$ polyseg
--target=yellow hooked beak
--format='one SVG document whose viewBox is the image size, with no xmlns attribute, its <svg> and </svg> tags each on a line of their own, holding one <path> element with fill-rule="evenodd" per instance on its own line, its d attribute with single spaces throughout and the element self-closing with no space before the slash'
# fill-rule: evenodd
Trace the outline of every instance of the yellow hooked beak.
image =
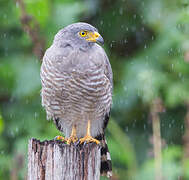
<svg viewBox="0 0 189 180">
<path fill-rule="evenodd" d="M 88 33 L 88 38 L 86 40 L 90 42 L 95 42 L 99 43 L 103 45 L 104 43 L 104 41 L 101 35 L 97 32 L 92 32 Z"/>
</svg>

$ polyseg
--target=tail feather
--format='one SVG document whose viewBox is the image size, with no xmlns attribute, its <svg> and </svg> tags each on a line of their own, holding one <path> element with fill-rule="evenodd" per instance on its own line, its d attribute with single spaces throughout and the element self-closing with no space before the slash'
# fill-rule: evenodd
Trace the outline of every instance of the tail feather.
<svg viewBox="0 0 189 180">
<path fill-rule="evenodd" d="M 96 138 L 101 142 L 101 167 L 100 171 L 102 176 L 107 176 L 109 179 L 112 175 L 112 164 L 110 155 L 107 144 L 104 134 L 102 134 Z"/>
</svg>

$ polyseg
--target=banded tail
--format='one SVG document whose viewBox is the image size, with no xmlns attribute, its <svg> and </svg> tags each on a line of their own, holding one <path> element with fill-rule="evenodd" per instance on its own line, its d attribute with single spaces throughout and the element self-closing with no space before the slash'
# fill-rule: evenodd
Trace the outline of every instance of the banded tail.
<svg viewBox="0 0 189 180">
<path fill-rule="evenodd" d="M 101 176 L 107 176 L 109 179 L 112 175 L 112 164 L 110 155 L 109 150 L 107 144 L 107 142 L 105 138 L 104 134 L 99 135 L 96 139 L 98 139 L 101 143 L 101 168 L 100 167 Z"/>
</svg>

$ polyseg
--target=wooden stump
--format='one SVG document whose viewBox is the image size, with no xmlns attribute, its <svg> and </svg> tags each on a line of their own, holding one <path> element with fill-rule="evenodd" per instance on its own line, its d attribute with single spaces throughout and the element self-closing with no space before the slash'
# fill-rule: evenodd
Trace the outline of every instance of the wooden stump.
<svg viewBox="0 0 189 180">
<path fill-rule="evenodd" d="M 82 145 L 68 145 L 61 142 L 52 140 L 40 142 L 41 141 L 34 139 L 30 139 L 28 147 L 28 180 L 100 180 L 100 163 L 101 159 L 100 150 L 100 146 L 93 143 Z"/>
</svg>

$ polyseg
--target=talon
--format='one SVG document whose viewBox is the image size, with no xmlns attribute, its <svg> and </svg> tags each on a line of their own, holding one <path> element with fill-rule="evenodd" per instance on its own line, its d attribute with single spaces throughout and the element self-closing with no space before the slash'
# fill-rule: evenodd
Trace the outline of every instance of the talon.
<svg viewBox="0 0 189 180">
<path fill-rule="evenodd" d="M 86 135 L 86 136 L 82 138 L 79 140 L 81 145 L 82 143 L 86 142 L 87 143 L 93 142 L 97 144 L 101 144 L 99 143 L 101 142 L 91 136 L 90 135 Z"/>
<path fill-rule="evenodd" d="M 85 137 L 84 137 L 79 140 L 81 145 L 83 143 L 85 142 L 88 143 L 93 142 L 97 144 L 101 144 L 99 143 L 101 142 L 91 136 L 90 133 L 90 120 L 88 120 L 87 128 L 87 132 Z"/>
<path fill-rule="evenodd" d="M 93 142 L 97 144 L 101 144 L 99 143 L 101 142 L 91 136 L 90 133 L 90 120 L 88 120 L 87 128 L 87 132 L 85 137 L 84 137 L 79 140 L 81 145 L 83 143 L 85 142 L 88 143 Z"/>
<path fill-rule="evenodd" d="M 67 141 L 67 144 L 71 145 L 69 144 L 74 143 L 79 140 L 78 139 L 76 136 L 71 136 L 67 139 L 66 143 Z"/>
<path fill-rule="evenodd" d="M 71 145 L 69 144 L 74 143 L 77 141 L 78 141 L 78 139 L 76 133 L 76 129 L 75 124 L 72 128 L 71 136 L 66 140 L 67 144 Z"/>
</svg>

